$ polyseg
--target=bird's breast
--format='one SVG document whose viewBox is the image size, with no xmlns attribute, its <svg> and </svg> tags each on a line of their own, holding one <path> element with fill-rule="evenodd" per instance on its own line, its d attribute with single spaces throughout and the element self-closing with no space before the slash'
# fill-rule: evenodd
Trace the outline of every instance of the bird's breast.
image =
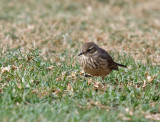
<svg viewBox="0 0 160 122">
<path fill-rule="evenodd" d="M 83 68 L 84 69 L 97 69 L 99 65 L 97 61 L 95 60 L 97 59 L 92 58 L 94 57 L 88 56 L 83 55 L 82 57 L 81 55 L 81 65 Z"/>
<path fill-rule="evenodd" d="M 108 66 L 107 62 L 105 62 L 99 59 L 100 58 L 91 57 L 93 56 L 88 57 L 84 55 L 82 56 L 81 57 L 81 65 L 85 72 L 86 72 L 94 76 L 104 76 L 110 73 L 110 69 L 109 71 Z"/>
</svg>

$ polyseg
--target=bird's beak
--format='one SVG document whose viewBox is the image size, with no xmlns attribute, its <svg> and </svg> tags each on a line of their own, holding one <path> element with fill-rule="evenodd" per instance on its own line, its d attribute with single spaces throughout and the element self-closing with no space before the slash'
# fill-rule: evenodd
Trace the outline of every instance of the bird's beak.
<svg viewBox="0 0 160 122">
<path fill-rule="evenodd" d="M 80 55 L 85 54 L 83 52 L 81 53 L 77 56 L 82 56 Z"/>
</svg>

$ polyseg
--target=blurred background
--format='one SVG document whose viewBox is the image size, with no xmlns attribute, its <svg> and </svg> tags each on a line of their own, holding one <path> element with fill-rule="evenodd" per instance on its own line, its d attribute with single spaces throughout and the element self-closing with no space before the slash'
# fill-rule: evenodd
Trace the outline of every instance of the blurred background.
<svg viewBox="0 0 160 122">
<path fill-rule="evenodd" d="M 49 52 L 57 53 L 66 50 L 71 54 L 77 53 L 81 44 L 87 41 L 92 41 L 98 44 L 102 47 L 109 51 L 124 51 L 128 54 L 133 56 L 136 60 L 140 60 L 145 63 L 146 57 L 150 60 L 155 64 L 160 63 L 160 59 L 159 55 L 160 45 L 160 1 L 158 0 L 117 0 L 51 0 L 0 0 L 0 48 L 6 49 L 7 47 L 12 48 L 22 48 L 20 49 L 38 48 L 42 50 L 44 55 Z"/>
</svg>

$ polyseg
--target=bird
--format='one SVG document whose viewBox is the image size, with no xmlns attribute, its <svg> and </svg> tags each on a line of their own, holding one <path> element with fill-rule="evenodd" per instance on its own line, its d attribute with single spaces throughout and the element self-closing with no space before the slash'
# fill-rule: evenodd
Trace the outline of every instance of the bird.
<svg viewBox="0 0 160 122">
<path fill-rule="evenodd" d="M 128 67 L 122 64 L 120 64 L 114 61 L 112 57 L 110 56 L 108 52 L 101 48 L 96 44 L 93 42 L 87 42 L 83 44 L 80 52 L 78 55 L 80 58 L 80 64 L 84 71 L 92 76 L 100 76 L 104 82 L 105 75 L 106 76 L 112 72 L 113 70 L 117 70 L 117 71 L 119 70 L 118 66 L 126 68 Z"/>
</svg>

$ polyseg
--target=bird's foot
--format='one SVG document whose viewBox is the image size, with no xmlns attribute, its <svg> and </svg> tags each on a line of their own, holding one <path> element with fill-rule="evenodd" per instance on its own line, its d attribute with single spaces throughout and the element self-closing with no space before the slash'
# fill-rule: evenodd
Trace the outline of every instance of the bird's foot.
<svg viewBox="0 0 160 122">
<path fill-rule="evenodd" d="M 87 77 L 91 77 L 91 75 L 86 74 L 84 75 L 87 79 Z"/>
</svg>

